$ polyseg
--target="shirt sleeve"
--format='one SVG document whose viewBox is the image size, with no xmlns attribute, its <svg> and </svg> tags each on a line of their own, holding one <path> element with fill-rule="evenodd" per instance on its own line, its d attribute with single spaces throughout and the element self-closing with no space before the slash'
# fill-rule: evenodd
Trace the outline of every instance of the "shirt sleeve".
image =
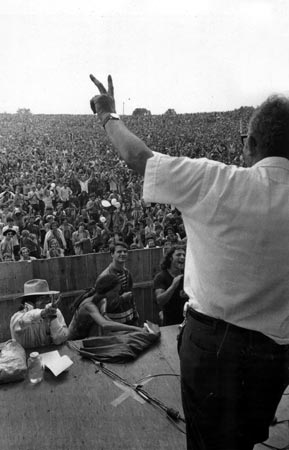
<svg viewBox="0 0 289 450">
<path fill-rule="evenodd" d="M 66 249 L 67 245 L 66 246 L 66 242 L 63 232 L 60 230 L 62 229 L 58 229 L 60 236 L 62 242 L 65 249 Z"/>
<path fill-rule="evenodd" d="M 14 314 L 11 319 L 10 324 L 11 333 L 12 337 L 17 333 L 18 333 L 25 329 L 29 327 L 34 323 L 38 323 L 42 320 L 41 315 L 41 309 L 33 309 L 29 311 L 19 311 Z"/>
<path fill-rule="evenodd" d="M 211 165 L 211 161 L 205 158 L 193 159 L 186 157 L 173 157 L 159 153 L 153 151 L 153 156 L 147 160 L 144 180 L 143 195 L 145 202 L 169 203 L 177 207 L 181 210 L 181 208 L 191 207 L 198 199 L 202 189 L 207 167 Z"/>
<path fill-rule="evenodd" d="M 48 250 L 48 241 L 51 233 L 48 231 L 45 235 L 44 243 L 43 248 L 43 249 L 45 255 Z"/>
<path fill-rule="evenodd" d="M 157 274 L 156 275 L 153 281 L 153 288 L 154 290 L 158 289 L 162 289 L 166 291 L 168 287 L 164 276 L 161 272 Z"/>
<path fill-rule="evenodd" d="M 50 331 L 52 340 L 54 344 L 59 345 L 66 341 L 68 337 L 68 328 L 66 324 L 63 316 L 60 310 L 58 308 L 57 310 L 57 317 L 50 322 Z"/>
</svg>

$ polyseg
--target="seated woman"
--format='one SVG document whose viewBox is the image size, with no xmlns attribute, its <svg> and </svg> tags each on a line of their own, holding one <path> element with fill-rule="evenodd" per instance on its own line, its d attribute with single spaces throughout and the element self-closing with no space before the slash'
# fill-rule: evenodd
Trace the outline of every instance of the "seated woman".
<svg viewBox="0 0 289 450">
<path fill-rule="evenodd" d="M 100 335 L 113 331 L 143 331 L 143 328 L 129 325 L 113 321 L 106 316 L 106 307 L 108 302 L 116 297 L 120 289 L 120 283 L 118 277 L 113 274 L 99 276 L 96 282 L 94 288 L 95 293 L 92 295 L 86 298 L 77 305 L 73 317 L 69 326 L 69 334 L 68 339 L 71 340 L 83 339 L 88 337 Z"/>
</svg>

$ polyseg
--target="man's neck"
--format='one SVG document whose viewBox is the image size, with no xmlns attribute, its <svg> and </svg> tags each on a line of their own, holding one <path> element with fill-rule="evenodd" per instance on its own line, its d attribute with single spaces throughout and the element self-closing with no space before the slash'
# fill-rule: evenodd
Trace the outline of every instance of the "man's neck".
<svg viewBox="0 0 289 450">
<path fill-rule="evenodd" d="M 176 277 L 178 275 L 182 274 L 182 271 L 177 268 L 171 268 L 167 269 L 167 270 L 172 277 Z"/>
<path fill-rule="evenodd" d="M 125 266 L 125 265 L 124 261 L 123 263 L 115 262 L 117 261 L 112 261 L 111 266 L 114 270 L 119 271 L 123 271 Z"/>
</svg>

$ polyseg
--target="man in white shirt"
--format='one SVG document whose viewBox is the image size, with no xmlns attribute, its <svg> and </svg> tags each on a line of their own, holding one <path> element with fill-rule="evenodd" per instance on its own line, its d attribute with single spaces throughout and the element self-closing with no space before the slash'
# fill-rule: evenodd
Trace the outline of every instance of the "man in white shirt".
<svg viewBox="0 0 289 450">
<path fill-rule="evenodd" d="M 32 209 L 37 213 L 38 213 L 39 209 L 39 196 L 36 190 L 36 186 L 34 184 L 31 189 L 28 193 L 27 200 L 28 198 L 29 204 L 30 204 Z"/>
<path fill-rule="evenodd" d="M 64 185 L 60 187 L 59 192 L 59 197 L 61 201 L 63 204 L 63 209 L 67 208 L 69 205 L 69 201 L 72 194 L 72 191 L 67 182 L 66 181 L 62 184 Z"/>
<path fill-rule="evenodd" d="M 50 290 L 46 280 L 36 279 L 27 281 L 24 285 L 24 292 L 22 298 L 22 304 L 20 310 L 11 316 L 10 325 L 11 336 L 25 348 L 29 348 L 45 346 L 52 344 L 59 345 L 67 340 L 68 334 L 68 330 L 65 321 L 61 312 L 55 305 L 54 298 L 59 296 L 59 291 Z"/>
<path fill-rule="evenodd" d="M 281 96 L 271 97 L 256 110 L 251 119 L 243 153 L 247 168 L 239 168 L 203 158 L 172 157 L 151 151 L 142 141 L 129 131 L 115 113 L 112 78 L 108 76 L 108 92 L 98 80 L 90 76 L 101 93 L 90 101 L 92 109 L 98 116 L 113 145 L 130 167 L 144 176 L 144 200 L 148 202 L 171 203 L 182 213 L 187 239 L 184 289 L 190 298 L 186 322 L 179 340 L 182 397 L 187 429 L 187 448 L 197 450 L 253 450 L 254 444 L 267 440 L 269 427 L 283 393 L 288 384 L 289 306 L 288 262 L 289 258 L 289 99 Z"/>
</svg>

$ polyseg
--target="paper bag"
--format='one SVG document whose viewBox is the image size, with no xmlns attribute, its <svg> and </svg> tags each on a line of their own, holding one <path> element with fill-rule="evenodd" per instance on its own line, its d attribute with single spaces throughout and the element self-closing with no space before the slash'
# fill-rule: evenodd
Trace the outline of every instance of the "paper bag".
<svg viewBox="0 0 289 450">
<path fill-rule="evenodd" d="M 25 377 L 27 372 L 26 355 L 24 348 L 15 340 L 8 340 L 4 345 L 1 350 L 0 355 L 0 383 L 6 383 L 18 381 L 23 380 Z"/>
</svg>

